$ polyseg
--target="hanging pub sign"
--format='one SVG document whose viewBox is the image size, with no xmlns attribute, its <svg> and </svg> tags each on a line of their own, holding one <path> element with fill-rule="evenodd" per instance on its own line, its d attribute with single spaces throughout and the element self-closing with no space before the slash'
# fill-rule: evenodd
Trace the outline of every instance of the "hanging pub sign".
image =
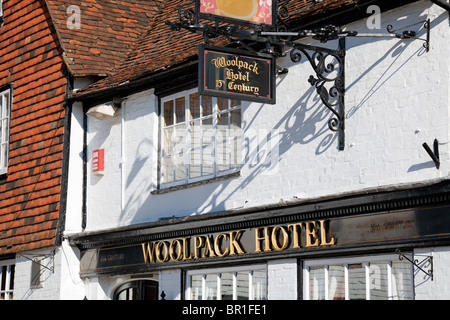
<svg viewBox="0 0 450 320">
<path fill-rule="evenodd" d="M 227 23 L 246 25 L 257 25 L 263 28 L 273 28 L 277 24 L 276 20 L 277 16 L 277 0 L 196 0 L 199 11 L 200 18 L 216 21 L 221 21 Z"/>
<path fill-rule="evenodd" d="M 275 92 L 275 61 L 273 57 L 269 55 L 260 53 L 251 53 L 228 48 L 222 48 L 200 45 L 199 50 L 199 94 L 241 100 L 252 101 L 264 103 L 275 104 L 276 97 Z"/>
</svg>

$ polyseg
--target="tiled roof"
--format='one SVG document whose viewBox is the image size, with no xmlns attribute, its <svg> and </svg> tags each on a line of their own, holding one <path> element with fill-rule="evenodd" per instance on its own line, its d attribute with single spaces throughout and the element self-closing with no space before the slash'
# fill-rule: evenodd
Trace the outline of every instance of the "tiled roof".
<svg viewBox="0 0 450 320">
<path fill-rule="evenodd" d="M 10 147 L 8 173 L 6 177 L 2 177 L 0 183 L 0 255 L 25 251 L 54 245 L 59 216 L 63 151 L 64 120 L 65 112 L 64 105 L 66 93 L 66 77 L 63 71 L 64 66 L 56 35 L 51 25 L 50 15 L 40 0 L 6 0 L 4 4 L 4 24 L 0 28 L 0 88 L 13 83 L 14 92 L 10 126 Z"/>
<path fill-rule="evenodd" d="M 166 21 L 177 22 L 179 21 L 177 16 L 180 5 L 190 1 L 184 0 L 165 0 L 163 9 L 160 13 L 156 15 L 147 29 L 133 47 L 127 57 L 114 72 L 112 75 L 93 84 L 75 93 L 72 97 L 80 97 L 84 95 L 91 94 L 111 89 L 140 78 L 146 75 L 161 71 L 190 60 L 197 59 L 198 51 L 198 45 L 203 42 L 202 36 L 194 34 L 184 30 L 175 32 L 170 30 L 169 26 L 165 24 Z M 319 17 L 325 17 L 332 12 L 338 11 L 364 1 L 365 0 L 327 0 L 317 3 L 313 0 L 290 0 L 289 9 L 290 16 L 288 22 L 292 25 L 312 22 Z M 222 44 L 225 44 L 225 40 L 221 38 Z"/>
<path fill-rule="evenodd" d="M 104 76 L 109 75 L 119 67 L 120 63 L 126 56 L 132 46 L 148 27 L 150 20 L 158 10 L 159 0 L 84 0 L 80 1 L 64 0 L 46 0 L 59 36 L 65 55 L 65 60 L 73 76 Z M 72 22 L 80 21 L 79 30 Z M 70 10 L 75 5 L 79 12 Z"/>
<path fill-rule="evenodd" d="M 107 75 L 118 69 L 132 46 L 148 27 L 150 19 L 158 10 L 158 0 L 86 0 L 78 1 L 54 0 L 3 0 L 4 22 L 0 27 L 0 89 L 13 83 L 13 101 L 11 114 L 9 163 L 7 176 L 0 176 L 0 255 L 22 252 L 55 245 L 60 218 L 63 166 L 65 104 L 67 92 L 66 66 L 73 76 L 92 76 Z M 75 3 L 80 9 L 81 29 L 69 29 L 66 22 L 72 13 L 66 9 Z"/>
</svg>

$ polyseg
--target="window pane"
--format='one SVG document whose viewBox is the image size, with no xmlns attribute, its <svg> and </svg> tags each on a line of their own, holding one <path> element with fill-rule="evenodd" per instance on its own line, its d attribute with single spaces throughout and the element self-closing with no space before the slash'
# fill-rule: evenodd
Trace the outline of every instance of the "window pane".
<svg viewBox="0 0 450 320">
<path fill-rule="evenodd" d="M 233 274 L 231 273 L 222 273 L 221 276 L 221 292 L 222 300 L 232 300 L 233 298 Z"/>
<path fill-rule="evenodd" d="M 256 300 L 266 300 L 267 298 L 267 279 L 266 272 L 264 271 L 254 271 L 252 277 L 252 283 L 253 299 Z"/>
<path fill-rule="evenodd" d="M 232 99 L 231 101 L 230 99 L 230 108 L 233 108 L 241 105 L 241 101 L 240 100 L 236 100 Z"/>
<path fill-rule="evenodd" d="M 173 134 L 174 130 L 173 127 L 168 127 L 170 128 L 164 129 L 164 135 L 163 133 L 164 139 L 164 154 L 167 155 L 172 154 L 173 152 L 173 142 L 174 138 Z"/>
<path fill-rule="evenodd" d="M 235 130 L 239 132 L 240 134 L 241 128 L 241 109 L 235 109 L 230 112 L 231 116 L 231 119 L 230 124 L 231 130 Z M 235 135 L 238 135 L 238 133 L 235 133 Z"/>
<path fill-rule="evenodd" d="M 366 300 L 366 285 L 365 266 L 361 263 L 357 264 L 352 264 L 348 265 L 349 291 L 349 298 L 352 300 Z"/>
<path fill-rule="evenodd" d="M 1 144 L 0 151 L 0 160 L 1 158 L 0 164 L 0 168 L 6 168 L 7 166 L 7 153 L 8 151 L 7 144 Z"/>
<path fill-rule="evenodd" d="M 173 100 L 169 100 L 169 101 L 164 102 L 164 126 L 166 126 L 173 125 L 174 121 L 173 120 Z"/>
<path fill-rule="evenodd" d="M 342 265 L 330 265 L 328 272 L 328 300 L 345 300 L 345 267 Z"/>
<path fill-rule="evenodd" d="M 174 142 L 174 148 L 173 152 L 176 153 L 180 153 L 185 152 L 186 146 L 186 128 L 184 124 L 180 124 L 182 125 L 177 125 L 173 127 L 174 129 L 174 139 L 173 144 Z"/>
<path fill-rule="evenodd" d="M 212 144 L 214 140 L 213 124 L 213 120 L 210 116 L 210 118 L 204 119 L 202 122 L 202 141 L 203 145 L 207 145 Z"/>
<path fill-rule="evenodd" d="M 220 98 L 221 97 L 217 98 L 218 108 L 219 112 L 222 111 L 224 111 L 228 109 L 228 99 Z"/>
<path fill-rule="evenodd" d="M 174 179 L 174 165 L 172 159 L 172 157 L 168 156 L 170 157 L 165 157 L 163 161 L 164 161 L 164 168 L 163 172 L 164 178 L 164 182 L 172 182 Z"/>
<path fill-rule="evenodd" d="M 10 288 L 8 289 L 12 290 L 14 289 L 14 285 L 15 269 L 15 265 L 11 265 L 10 278 Z M 12 293 L 11 292 L 10 298 L 12 297 Z"/>
<path fill-rule="evenodd" d="M 388 292 L 387 269 L 387 261 L 385 262 L 370 263 L 369 271 L 370 291 L 370 300 L 384 300 L 388 299 Z"/>
<path fill-rule="evenodd" d="M 202 175 L 206 175 L 213 174 L 214 172 L 214 136 L 212 124 L 212 118 L 208 118 L 202 121 L 202 145 L 203 143 L 202 152 Z"/>
<path fill-rule="evenodd" d="M 315 300 L 325 300 L 325 276 L 324 267 L 322 266 L 319 266 L 315 267 L 311 267 L 309 273 L 310 296 L 310 299 Z"/>
<path fill-rule="evenodd" d="M 180 154 L 175 154 L 173 158 L 174 159 L 175 171 L 175 181 L 187 179 L 186 178 L 186 169 L 185 158 L 184 160 L 185 155 L 182 153 Z"/>
<path fill-rule="evenodd" d="M 216 300 L 217 298 L 217 275 L 215 274 L 207 274 L 206 277 L 206 291 L 205 295 L 207 300 Z"/>
<path fill-rule="evenodd" d="M 217 144 L 217 148 L 218 156 L 217 154 L 218 166 L 218 170 L 221 171 L 230 169 L 230 152 L 228 140 L 228 132 L 229 134 L 228 125 L 228 113 L 218 114 L 218 129 Z"/>
<path fill-rule="evenodd" d="M 4 103 L 6 106 L 6 97 L 4 95 L 0 95 L 0 119 L 2 119 L 4 114 Z"/>
<path fill-rule="evenodd" d="M 201 133 L 200 120 L 190 122 L 190 132 L 191 140 L 190 149 L 191 147 L 190 154 L 190 177 L 193 178 L 201 176 L 201 164 L 202 166 L 201 159 Z"/>
<path fill-rule="evenodd" d="M 190 299 L 193 300 L 202 300 L 202 275 L 194 275 L 192 276 L 191 277 L 191 295 Z"/>
<path fill-rule="evenodd" d="M 189 101 L 190 119 L 193 120 L 191 119 L 196 119 L 200 117 L 200 97 L 198 93 L 194 93 L 189 96 L 190 102 Z"/>
<path fill-rule="evenodd" d="M 179 98 L 178 97 L 175 101 L 175 107 L 176 123 L 180 123 L 185 121 L 185 98 L 183 97 Z"/>
<path fill-rule="evenodd" d="M 249 298 L 249 272 L 238 272 L 237 275 L 237 300 L 248 300 Z"/>
<path fill-rule="evenodd" d="M 5 291 L 6 282 L 7 270 L 7 266 L 2 266 L 1 268 L 1 272 L 0 287 L 0 291 Z"/>
<path fill-rule="evenodd" d="M 202 96 L 202 106 L 203 116 L 211 115 L 212 113 L 212 97 L 206 96 Z"/>
<path fill-rule="evenodd" d="M 231 144 L 230 148 L 231 154 L 230 153 L 231 163 L 231 167 L 234 168 L 241 166 L 241 144 L 242 138 L 241 123 L 241 109 L 237 109 L 230 112 L 231 117 L 230 122 L 230 134 Z"/>
<path fill-rule="evenodd" d="M 209 175 L 214 173 L 214 150 L 213 145 L 207 145 L 209 146 L 204 146 L 202 149 L 202 175 Z"/>
<path fill-rule="evenodd" d="M 397 300 L 409 300 L 413 299 L 412 290 L 412 274 L 411 263 L 404 261 L 396 261 L 392 263 L 392 280 L 391 278 L 392 284 L 392 299 Z"/>
</svg>

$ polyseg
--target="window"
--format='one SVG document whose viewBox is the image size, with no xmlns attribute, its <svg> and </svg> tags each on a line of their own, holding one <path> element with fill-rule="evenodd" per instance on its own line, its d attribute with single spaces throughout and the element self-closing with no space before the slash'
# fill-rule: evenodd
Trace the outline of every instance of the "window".
<svg viewBox="0 0 450 320">
<path fill-rule="evenodd" d="M 0 0 L 0 23 L 3 19 L 3 0 Z"/>
<path fill-rule="evenodd" d="M 15 265 L 14 260 L 0 260 L 0 300 L 13 300 L 14 281 Z"/>
<path fill-rule="evenodd" d="M 114 296 L 114 300 L 158 300 L 158 282 L 149 280 L 139 280 L 130 282 L 124 284 L 115 290 Z"/>
<path fill-rule="evenodd" d="M 305 300 L 409 300 L 413 299 L 413 272 L 412 265 L 407 261 L 400 261 L 397 256 L 383 256 L 377 257 L 354 258 L 333 260 L 306 261 L 304 265 L 303 284 L 303 294 Z"/>
<path fill-rule="evenodd" d="M 231 268 L 216 270 L 188 271 L 186 288 L 187 287 L 186 300 L 267 300 L 267 270 L 265 266 L 252 266 L 254 267 Z"/>
<path fill-rule="evenodd" d="M 239 170 L 241 162 L 241 101 L 204 96 L 200 96 L 194 89 L 162 99 L 162 127 L 161 182 L 166 186 L 192 182 L 231 173 Z"/>
<path fill-rule="evenodd" d="M 10 89 L 0 92 L 0 174 L 7 174 L 8 164 L 9 142 L 9 125 L 10 121 L 11 101 L 11 93 Z"/>
</svg>

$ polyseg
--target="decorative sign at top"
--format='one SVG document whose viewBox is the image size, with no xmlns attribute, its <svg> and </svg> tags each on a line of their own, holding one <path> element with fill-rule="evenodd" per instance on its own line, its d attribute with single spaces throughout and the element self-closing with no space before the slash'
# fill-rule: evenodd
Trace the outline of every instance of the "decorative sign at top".
<svg viewBox="0 0 450 320">
<path fill-rule="evenodd" d="M 200 17 L 213 20 L 221 20 L 225 22 L 244 24 L 259 24 L 272 26 L 276 25 L 276 9 L 277 7 L 276 0 L 196 0 L 199 1 Z"/>
<path fill-rule="evenodd" d="M 200 45 L 199 54 L 199 94 L 241 100 L 252 101 L 264 103 L 275 104 L 275 62 L 272 56 L 264 54 L 255 54 L 227 48 L 220 48 Z"/>
</svg>

